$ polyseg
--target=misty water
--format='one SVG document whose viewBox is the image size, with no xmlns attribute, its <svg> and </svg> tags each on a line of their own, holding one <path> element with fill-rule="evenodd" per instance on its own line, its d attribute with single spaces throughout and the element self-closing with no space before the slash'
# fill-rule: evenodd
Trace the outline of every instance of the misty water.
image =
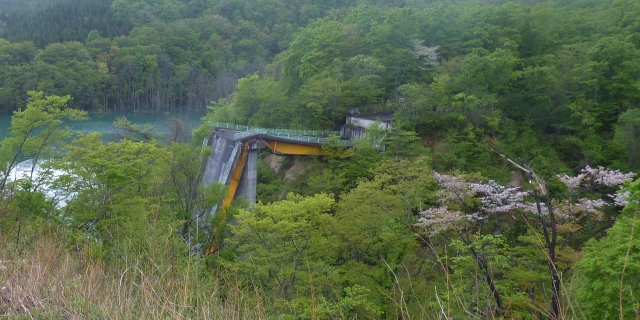
<svg viewBox="0 0 640 320">
<path fill-rule="evenodd" d="M 126 117 L 131 123 L 143 125 L 148 124 L 154 126 L 153 132 L 158 134 L 165 135 L 169 130 L 168 119 L 173 117 L 181 120 L 187 127 L 191 131 L 197 128 L 202 122 L 201 120 L 202 114 L 145 114 L 130 112 L 110 112 L 112 113 L 94 114 L 89 114 L 90 120 L 68 122 L 73 131 L 78 131 L 83 133 L 96 132 L 102 133 L 104 142 L 115 141 L 119 139 L 119 135 L 112 125 L 115 120 L 119 117 Z M 0 141 L 7 136 L 10 128 L 11 120 L 11 114 L 0 115 Z"/>
<path fill-rule="evenodd" d="M 73 131 L 85 133 L 96 132 L 102 133 L 104 142 L 116 141 L 120 139 L 120 134 L 113 126 L 113 122 L 120 117 L 126 117 L 131 123 L 138 124 L 143 126 L 148 124 L 154 127 L 152 132 L 161 135 L 159 140 L 165 140 L 168 132 L 169 132 L 168 119 L 173 118 L 177 118 L 191 131 L 197 128 L 202 122 L 201 120 L 202 114 L 139 114 L 131 112 L 116 112 L 107 114 L 91 114 L 89 120 L 68 122 Z M 31 177 L 32 160 L 27 160 L 18 164 L 15 169 L 10 174 L 10 180 L 14 180 Z M 48 187 L 44 185 L 43 190 L 49 199 L 55 199 L 56 206 L 60 207 L 64 206 L 71 195 L 62 196 L 59 191 Z M 11 115 L 0 115 L 0 141 L 9 135 L 11 120 Z M 42 170 L 38 165 L 33 175 L 36 180 Z M 53 178 L 63 174 L 61 171 L 53 170 Z"/>
</svg>

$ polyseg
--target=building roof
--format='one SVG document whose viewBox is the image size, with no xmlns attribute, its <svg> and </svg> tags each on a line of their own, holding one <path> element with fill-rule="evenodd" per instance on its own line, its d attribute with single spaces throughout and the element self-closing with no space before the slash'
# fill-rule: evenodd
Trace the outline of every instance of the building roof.
<svg viewBox="0 0 640 320">
<path fill-rule="evenodd" d="M 351 115 L 352 118 L 357 118 L 369 120 L 380 120 L 381 122 L 385 122 L 390 123 L 393 117 L 394 112 L 379 112 L 381 113 L 369 114 L 359 114 Z"/>
</svg>

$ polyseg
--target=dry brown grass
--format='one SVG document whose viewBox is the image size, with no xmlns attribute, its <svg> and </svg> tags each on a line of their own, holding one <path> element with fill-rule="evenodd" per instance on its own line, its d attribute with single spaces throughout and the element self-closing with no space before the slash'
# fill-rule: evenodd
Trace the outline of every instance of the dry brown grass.
<svg viewBox="0 0 640 320">
<path fill-rule="evenodd" d="M 100 261 L 87 261 L 55 244 L 55 239 L 41 235 L 21 256 L 13 252 L 7 238 L 0 240 L 0 255 L 0 318 L 93 319 L 253 319 L 266 318 L 263 301 L 252 292 L 250 296 L 243 291 L 240 281 L 227 274 L 203 277 L 197 259 L 185 257 L 187 265 L 181 267 L 148 261 L 138 263 L 134 260 L 126 266 L 108 267 Z"/>
</svg>

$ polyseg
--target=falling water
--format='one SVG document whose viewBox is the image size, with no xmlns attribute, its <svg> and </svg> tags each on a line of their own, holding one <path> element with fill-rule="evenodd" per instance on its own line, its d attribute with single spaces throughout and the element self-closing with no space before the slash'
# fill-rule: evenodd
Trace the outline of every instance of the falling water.
<svg viewBox="0 0 640 320">
<path fill-rule="evenodd" d="M 85 133 L 96 132 L 102 133 L 104 142 L 116 141 L 120 138 L 118 132 L 112 125 L 115 120 L 119 117 L 126 117 L 131 123 L 142 125 L 148 124 L 154 126 L 153 133 L 161 135 L 165 135 L 169 132 L 168 119 L 174 117 L 181 120 L 186 127 L 190 130 L 196 129 L 201 123 L 200 119 L 202 115 L 198 114 L 181 115 L 167 114 L 138 114 L 130 112 L 124 113 L 125 112 L 117 113 L 90 115 L 90 120 L 71 122 L 69 125 L 73 131 Z M 47 171 L 38 164 L 32 174 L 33 160 L 27 160 L 18 164 L 14 170 L 10 173 L 10 181 L 27 178 L 31 177 L 33 181 L 38 181 L 47 176 L 45 173 Z M 73 193 L 65 194 L 64 190 L 58 190 L 52 187 L 48 183 L 44 183 L 40 190 L 44 191 L 48 198 L 54 201 L 58 207 L 64 207 L 66 204 L 74 195 Z M 0 115 L 0 141 L 7 137 L 10 131 L 11 115 Z M 56 170 L 52 170 L 50 177 L 52 180 L 64 174 L 64 171 Z"/>
</svg>

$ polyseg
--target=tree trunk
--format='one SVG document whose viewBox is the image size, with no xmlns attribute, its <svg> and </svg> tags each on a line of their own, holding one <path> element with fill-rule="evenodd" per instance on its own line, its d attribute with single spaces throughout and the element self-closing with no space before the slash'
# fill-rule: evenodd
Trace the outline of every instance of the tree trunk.
<svg viewBox="0 0 640 320">
<path fill-rule="evenodd" d="M 547 236 L 549 255 L 549 266 L 552 283 L 552 300 L 550 316 L 550 320 L 556 320 L 561 318 L 560 313 L 560 278 L 557 269 L 556 258 L 555 254 L 557 243 L 557 224 L 551 203 L 549 193 L 547 192 L 545 201 L 549 214 L 551 237 L 550 242 Z M 546 225 L 542 227 L 546 230 Z"/>
<path fill-rule="evenodd" d="M 470 252 L 476 261 L 478 265 L 484 272 L 485 276 L 485 280 L 489 286 L 493 296 L 496 306 L 497 310 L 502 314 L 503 308 L 503 303 L 500 295 L 496 287 L 492 277 L 489 269 L 488 262 L 485 256 L 480 257 L 474 249 L 470 246 Z M 463 237 L 461 233 L 460 235 L 462 239 L 468 246 L 472 243 Z"/>
</svg>

